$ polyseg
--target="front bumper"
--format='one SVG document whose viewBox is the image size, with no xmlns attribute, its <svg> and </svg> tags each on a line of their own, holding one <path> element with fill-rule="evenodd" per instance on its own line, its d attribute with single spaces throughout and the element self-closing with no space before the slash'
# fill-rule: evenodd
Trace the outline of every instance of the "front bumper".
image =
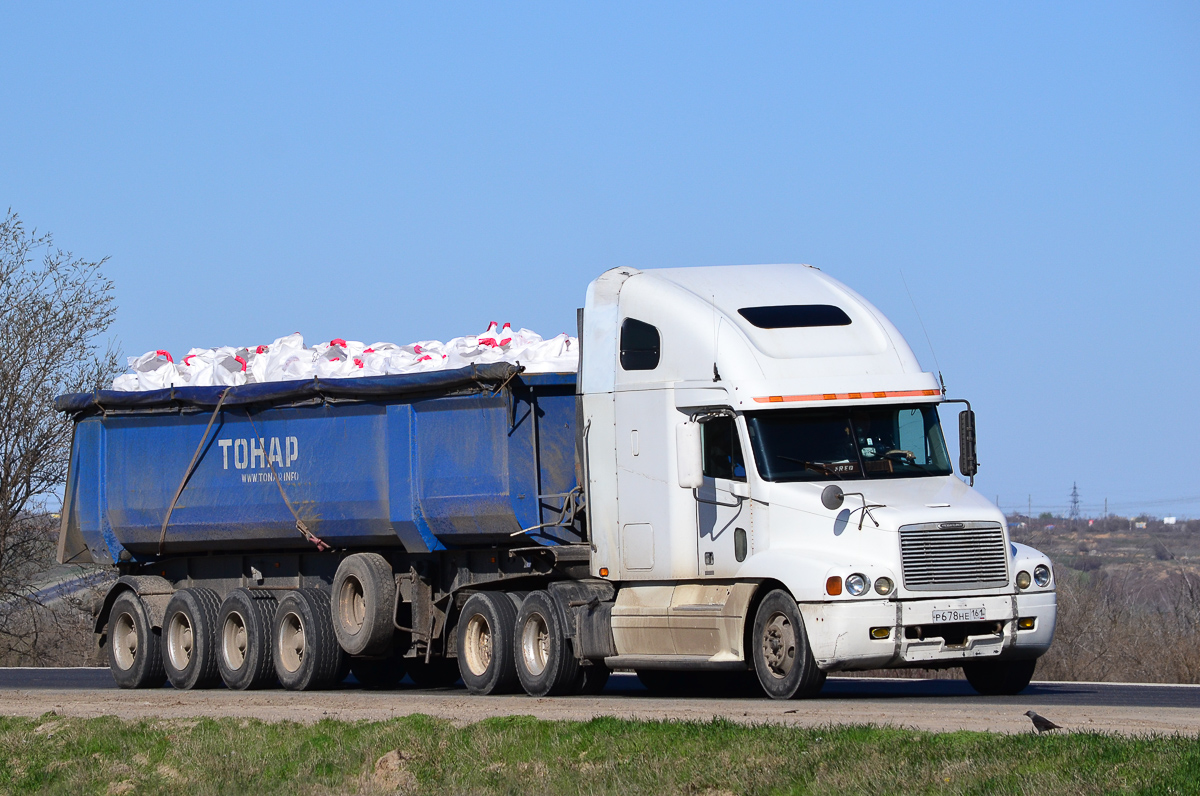
<svg viewBox="0 0 1200 796">
<path fill-rule="evenodd" d="M 870 600 L 799 604 L 814 656 L 820 668 L 827 671 L 922 666 L 933 668 L 958 665 L 969 660 L 1038 658 L 1049 649 L 1055 629 L 1057 608 L 1055 591 L 1002 596 L 908 600 Z M 981 608 L 986 612 L 982 621 L 941 624 L 933 622 L 935 610 Z M 887 638 L 872 639 L 871 628 L 890 628 Z M 1032 620 L 1033 628 L 1019 629 L 1018 619 Z"/>
</svg>

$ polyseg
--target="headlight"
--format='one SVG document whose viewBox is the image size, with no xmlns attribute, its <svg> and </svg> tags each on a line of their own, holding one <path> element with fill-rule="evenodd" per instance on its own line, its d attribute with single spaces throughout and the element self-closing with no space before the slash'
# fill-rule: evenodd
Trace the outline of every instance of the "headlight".
<svg viewBox="0 0 1200 796">
<path fill-rule="evenodd" d="M 875 582 L 875 591 L 881 595 L 888 595 L 894 590 L 894 583 L 890 578 L 884 577 L 880 577 Z"/>
<path fill-rule="evenodd" d="M 1051 570 L 1045 565 L 1039 565 L 1034 569 L 1033 578 L 1035 583 L 1040 587 L 1045 587 L 1050 583 L 1051 577 Z"/>
<path fill-rule="evenodd" d="M 1016 578 L 1016 585 L 1023 590 L 1028 588 L 1031 584 L 1032 580 L 1030 574 L 1026 571 L 1020 571 Z"/>
<path fill-rule="evenodd" d="M 866 592 L 870 585 L 870 580 L 864 574 L 856 573 L 849 576 L 846 580 L 846 589 L 851 596 L 859 596 Z"/>
</svg>

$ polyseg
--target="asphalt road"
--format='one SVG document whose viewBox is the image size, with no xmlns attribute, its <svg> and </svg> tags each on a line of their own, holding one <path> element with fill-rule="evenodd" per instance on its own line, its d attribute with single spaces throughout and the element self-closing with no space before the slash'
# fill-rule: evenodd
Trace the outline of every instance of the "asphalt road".
<svg viewBox="0 0 1200 796">
<path fill-rule="evenodd" d="M 949 702 L 961 704 L 965 699 L 973 703 L 1022 705 L 1035 701 L 1040 705 L 1084 707 L 1169 708 L 1200 709 L 1200 685 L 1172 685 L 1048 682 L 1035 682 L 1019 695 L 1012 697 L 979 697 L 964 680 L 830 677 L 817 701 L 824 702 L 861 702 L 884 705 L 891 701 L 919 701 L 933 706 Z M 48 689 L 62 691 L 117 690 L 108 668 L 0 668 L 0 691 Z M 650 697 L 635 675 L 613 674 L 602 696 Z M 432 696 L 467 695 L 461 688 L 424 690 L 415 688 L 407 679 L 393 695 Z M 360 690 L 351 676 L 338 692 Z M 706 701 L 718 703 L 726 700 L 714 696 Z"/>
</svg>

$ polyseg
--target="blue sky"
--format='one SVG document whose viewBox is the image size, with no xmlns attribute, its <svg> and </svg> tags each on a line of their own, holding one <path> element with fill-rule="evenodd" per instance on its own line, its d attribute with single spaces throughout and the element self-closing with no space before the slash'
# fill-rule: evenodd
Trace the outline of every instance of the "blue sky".
<svg viewBox="0 0 1200 796">
<path fill-rule="evenodd" d="M 115 331 L 124 352 L 264 342 L 297 330 L 311 342 L 337 337 L 398 342 L 471 333 L 505 319 L 550 334 L 571 330 L 588 280 L 607 268 L 795 261 L 813 263 L 863 293 L 894 320 L 929 369 L 935 362 L 905 287 L 907 281 L 952 394 L 971 398 L 979 413 L 980 489 L 1006 507 L 1065 508 L 1073 481 L 1093 515 L 1108 496 L 1113 511 L 1200 516 L 1200 334 L 1200 6 L 1182 3 L 978 4 L 356 4 L 351 11 L 315 5 L 22 4 L 7 4 L 0 32 L 0 201 L 80 255 L 107 256 L 121 311 Z"/>
</svg>

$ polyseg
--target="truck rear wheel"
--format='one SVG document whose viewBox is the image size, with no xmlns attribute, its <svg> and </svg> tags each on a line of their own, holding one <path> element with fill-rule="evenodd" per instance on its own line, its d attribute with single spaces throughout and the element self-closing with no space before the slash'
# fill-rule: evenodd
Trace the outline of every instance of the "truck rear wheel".
<svg viewBox="0 0 1200 796">
<path fill-rule="evenodd" d="M 211 687 L 219 682 L 217 621 L 221 601 L 214 590 L 203 588 L 186 588 L 175 592 L 168 604 L 164 615 L 162 632 L 163 662 L 167 677 L 175 688 L 183 690 Z"/>
<path fill-rule="evenodd" d="M 514 654 L 519 680 L 527 693 L 534 696 L 552 696 L 570 693 L 577 684 L 579 664 L 570 646 L 563 620 L 550 594 L 544 591 L 533 591 L 526 597 L 517 615 Z"/>
<path fill-rule="evenodd" d="M 272 624 L 277 606 L 276 600 L 269 592 L 236 589 L 228 594 L 220 606 L 218 624 L 219 646 L 218 667 L 222 681 L 231 689 L 242 690 L 264 687 L 275 681 L 272 650 Z"/>
<path fill-rule="evenodd" d="M 299 589 L 288 593 L 279 601 L 273 622 L 273 654 L 275 671 L 283 688 L 299 691 L 326 688 L 335 684 L 339 672 L 342 668 L 344 655 L 335 635 L 330 609 L 330 598 L 325 592 L 315 589 Z"/>
<path fill-rule="evenodd" d="M 110 668 L 117 684 L 122 688 L 158 688 L 166 682 L 160 639 L 153 632 L 144 606 L 139 596 L 131 591 L 125 591 L 117 597 L 112 606 L 108 622 L 107 644 Z"/>
<path fill-rule="evenodd" d="M 819 668 L 812 654 L 803 620 L 796 602 L 791 595 L 782 590 L 774 590 L 766 595 L 759 605 L 754 622 L 751 642 L 754 670 L 763 689 L 769 697 L 776 699 L 807 698 L 817 695 L 823 686 L 826 676 Z"/>
<path fill-rule="evenodd" d="M 396 585 L 391 565 L 381 555 L 373 553 L 357 553 L 342 560 L 333 579 L 332 591 L 333 623 L 339 645 L 349 654 L 371 656 L 384 654 L 393 641 Z"/>
<path fill-rule="evenodd" d="M 507 594 L 495 592 L 482 592 L 471 596 L 464 606 L 458 620 L 458 668 L 465 686 L 471 693 L 484 695 L 510 693 L 518 687 L 519 681 L 514 659 L 514 634 L 516 625 L 517 609 Z"/>
<path fill-rule="evenodd" d="M 963 666 L 964 673 L 972 688 L 982 695 L 1015 695 L 1024 690 L 1030 683 L 1036 666 L 1036 659 L 1010 661 L 997 661 L 993 660 L 968 663 Z"/>
</svg>

